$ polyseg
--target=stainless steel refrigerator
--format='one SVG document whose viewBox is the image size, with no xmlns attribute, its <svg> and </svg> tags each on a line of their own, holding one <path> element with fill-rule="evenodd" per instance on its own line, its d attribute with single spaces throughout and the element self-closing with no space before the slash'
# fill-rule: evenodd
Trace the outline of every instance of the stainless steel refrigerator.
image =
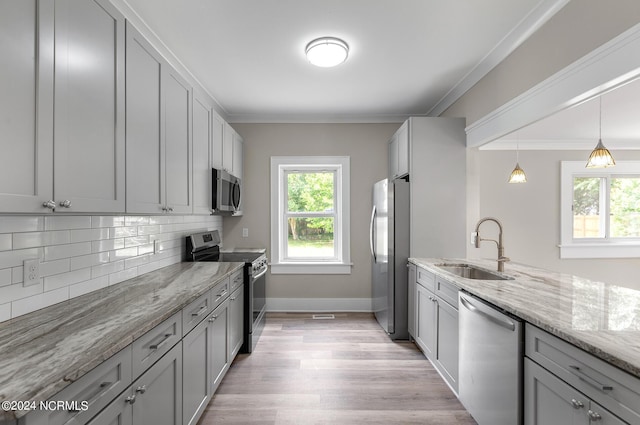
<svg viewBox="0 0 640 425">
<path fill-rule="evenodd" d="M 385 179 L 374 184 L 373 191 L 373 202 L 370 226 L 370 244 L 372 259 L 372 292 L 373 308 L 377 321 L 392 339 L 408 339 L 407 289 L 408 285 L 407 270 L 407 262 L 409 254 L 409 182 L 402 179 L 389 180 Z"/>
</svg>

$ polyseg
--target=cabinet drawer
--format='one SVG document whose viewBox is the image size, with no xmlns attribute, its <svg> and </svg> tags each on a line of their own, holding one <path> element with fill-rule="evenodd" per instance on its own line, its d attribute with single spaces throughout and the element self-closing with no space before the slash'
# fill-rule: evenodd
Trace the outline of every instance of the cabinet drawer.
<svg viewBox="0 0 640 425">
<path fill-rule="evenodd" d="M 435 275 L 430 272 L 420 267 L 417 267 L 416 278 L 417 282 L 430 291 L 435 293 Z"/>
<path fill-rule="evenodd" d="M 631 423 L 640 423 L 640 379 L 635 377 L 548 333 L 527 323 L 525 334 L 526 342 L 525 348 L 526 356 L 530 358 L 619 417 Z"/>
<path fill-rule="evenodd" d="M 182 309 L 183 336 L 190 332 L 191 330 L 213 310 L 211 295 L 211 291 L 208 291 L 196 299 L 187 306 Z"/>
<path fill-rule="evenodd" d="M 174 346 L 182 337 L 182 311 L 176 313 L 168 319 L 155 327 L 133 342 L 133 379 L 135 379 L 142 373 L 152 365 Z"/>
<path fill-rule="evenodd" d="M 71 424 L 84 424 L 106 406 L 120 393 L 126 389 L 132 382 L 132 355 L 131 346 L 128 346 L 65 388 L 49 400 L 54 401 L 77 402 L 79 410 L 68 410 L 56 409 L 46 412 L 42 410 L 31 412 L 26 418 L 25 423 L 54 425 Z M 86 406 L 82 403 L 86 402 Z"/>
<path fill-rule="evenodd" d="M 446 280 L 440 277 L 436 277 L 435 284 L 435 294 L 439 297 L 444 300 L 456 309 L 458 309 L 458 294 L 459 290 L 457 286 Z"/>
<path fill-rule="evenodd" d="M 230 287 L 229 292 L 233 292 L 240 286 L 244 284 L 244 270 L 242 267 L 241 269 L 233 273 L 230 278 Z"/>
<path fill-rule="evenodd" d="M 224 300 L 228 298 L 229 294 L 229 289 L 230 281 L 228 277 L 222 281 L 215 286 L 211 291 L 212 297 L 212 308 L 214 309 L 221 304 Z"/>
</svg>

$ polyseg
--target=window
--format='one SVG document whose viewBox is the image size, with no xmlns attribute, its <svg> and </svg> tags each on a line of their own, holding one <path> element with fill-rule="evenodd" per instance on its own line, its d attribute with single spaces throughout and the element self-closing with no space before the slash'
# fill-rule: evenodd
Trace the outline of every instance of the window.
<svg viewBox="0 0 640 425">
<path fill-rule="evenodd" d="M 271 157 L 271 237 L 272 273 L 319 274 L 323 273 L 336 274 L 347 274 L 351 272 L 349 241 L 349 192 L 350 162 L 348 157 Z"/>
<path fill-rule="evenodd" d="M 583 162 L 563 161 L 561 167 L 561 258 L 596 258 L 633 257 L 640 256 L 640 162 L 630 161 L 617 163 L 615 167 L 604 169 L 586 169 Z"/>
</svg>

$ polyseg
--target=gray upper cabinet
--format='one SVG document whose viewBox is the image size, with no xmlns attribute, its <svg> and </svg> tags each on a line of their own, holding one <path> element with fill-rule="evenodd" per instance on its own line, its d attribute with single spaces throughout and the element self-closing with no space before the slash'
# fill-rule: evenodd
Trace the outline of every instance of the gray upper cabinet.
<svg viewBox="0 0 640 425">
<path fill-rule="evenodd" d="M 125 212 L 125 176 L 124 101 L 125 19 L 107 0 L 56 0 L 55 4 L 54 151 L 54 196 L 57 204 L 56 212 Z"/>
<path fill-rule="evenodd" d="M 221 169 L 237 177 L 242 179 L 243 165 L 243 139 L 224 119 L 215 113 L 213 132 L 213 152 L 212 163 L 214 168 Z"/>
<path fill-rule="evenodd" d="M 393 136 L 389 143 L 389 176 L 391 179 L 404 176 L 409 173 L 409 140 L 408 121 L 405 121 Z"/>
<path fill-rule="evenodd" d="M 194 93 L 193 100 L 193 153 L 192 157 L 193 165 L 193 212 L 196 214 L 210 214 L 212 211 L 212 202 L 211 198 L 212 194 L 211 186 L 212 182 L 212 161 L 213 151 L 212 137 L 214 118 L 214 113 L 212 104 L 207 96 Z"/>
<path fill-rule="evenodd" d="M 127 25 L 127 62 L 126 66 L 127 98 L 126 156 L 127 160 L 127 212 L 138 213 L 161 213 L 165 212 L 192 213 L 191 146 L 191 88 L 165 61 L 147 40 L 137 31 L 131 25 Z"/>
<path fill-rule="evenodd" d="M 4 59 L 0 106 L 3 156 L 0 160 L 0 200 L 3 212 L 123 212 L 125 207 L 124 176 L 124 17 L 106 0 L 41 0 L 37 1 L 3 2 L 0 6 L 0 53 Z"/>
</svg>

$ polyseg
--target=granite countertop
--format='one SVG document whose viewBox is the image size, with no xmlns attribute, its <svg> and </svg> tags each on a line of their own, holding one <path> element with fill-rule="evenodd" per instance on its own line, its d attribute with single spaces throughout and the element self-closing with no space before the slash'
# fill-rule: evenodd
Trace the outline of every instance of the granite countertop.
<svg viewBox="0 0 640 425">
<path fill-rule="evenodd" d="M 447 279 L 468 292 L 550 333 L 635 376 L 640 378 L 640 291 L 628 288 L 590 280 L 568 274 L 553 272 L 516 263 L 506 263 L 504 274 L 515 279 L 511 280 L 473 280 L 460 277 L 434 266 L 443 263 L 469 263 L 492 271 L 496 271 L 496 261 L 434 258 L 410 258 L 409 261 Z"/>
<path fill-rule="evenodd" d="M 0 401 L 45 401 L 92 369 L 177 312 L 222 280 L 244 266 L 241 262 L 230 263 L 218 262 L 187 262 L 172 265 L 123 282 L 5 322 L 0 323 Z M 0 422 L 22 416 L 28 412 L 0 412 Z"/>
</svg>

